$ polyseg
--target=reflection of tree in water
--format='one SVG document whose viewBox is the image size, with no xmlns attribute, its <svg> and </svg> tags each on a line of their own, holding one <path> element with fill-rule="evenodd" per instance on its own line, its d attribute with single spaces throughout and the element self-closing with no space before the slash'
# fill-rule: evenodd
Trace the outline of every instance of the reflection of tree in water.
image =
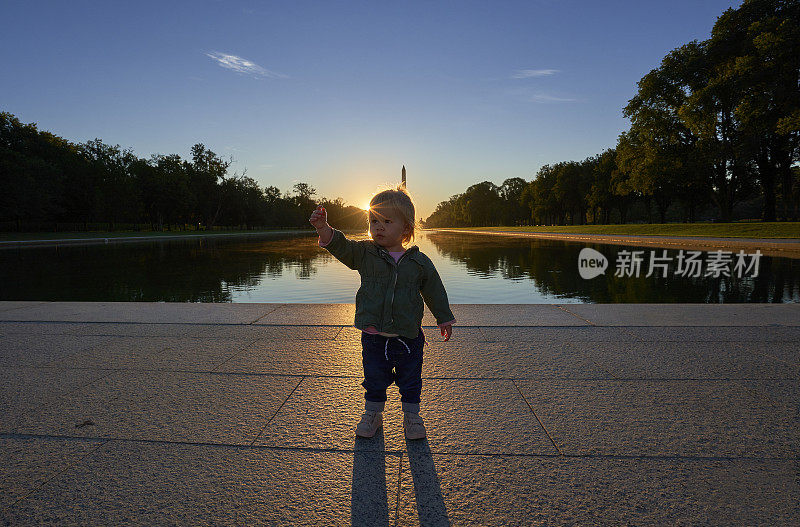
<svg viewBox="0 0 800 527">
<path fill-rule="evenodd" d="M 0 294 L 0 300 L 88 301 L 231 302 L 230 290 L 255 288 L 266 278 L 279 278 L 289 269 L 294 269 L 297 277 L 307 279 L 317 272 L 311 261 L 321 256 L 316 236 L 274 235 L 267 238 L 208 238 L 99 245 L 25 248 L 0 250 L 0 279 L 4 285 Z"/>
<path fill-rule="evenodd" d="M 316 268 L 312 265 L 312 261 L 319 256 L 319 248 L 316 242 L 317 237 L 299 237 L 295 236 L 277 239 L 242 241 L 227 241 L 224 249 L 228 256 L 235 260 L 240 259 L 243 263 L 254 266 L 248 277 L 242 277 L 240 282 L 235 285 L 241 286 L 245 285 L 251 288 L 258 286 L 261 282 L 260 277 L 273 278 L 279 278 L 289 269 L 293 269 L 297 278 L 302 279 L 310 279 L 316 272 Z"/>
<path fill-rule="evenodd" d="M 678 249 L 668 249 L 667 256 L 672 257 L 666 279 L 658 268 L 651 277 L 646 277 L 651 249 L 659 257 L 664 249 L 659 248 L 577 243 L 554 240 L 530 239 L 499 236 L 437 233 L 426 233 L 426 237 L 443 257 L 466 267 L 468 273 L 486 279 L 496 277 L 514 280 L 532 280 L 539 291 L 554 297 L 579 299 L 584 302 L 603 303 L 668 303 L 677 302 L 690 303 L 785 302 L 800 301 L 800 260 L 761 256 L 759 276 L 754 279 L 748 275 L 741 277 L 676 277 Z M 591 247 L 605 255 L 609 262 L 605 274 L 590 280 L 582 279 L 577 270 L 578 254 L 583 247 Z M 644 250 L 642 266 L 639 277 L 615 276 L 617 254 L 623 250 Z"/>
<path fill-rule="evenodd" d="M 310 280 L 316 274 L 318 266 L 337 263 L 328 252 L 319 248 L 316 235 L 274 234 L 269 236 L 202 238 L 84 246 L 44 247 L 0 250 L 0 300 L 231 302 L 235 291 L 270 287 L 270 280 L 290 279 L 283 287 L 291 287 L 291 279 Z M 425 234 L 425 238 L 446 258 L 480 279 L 531 281 L 540 292 L 557 302 L 559 298 L 601 303 L 670 302 L 715 303 L 800 301 L 800 260 L 761 256 L 759 277 L 684 278 L 675 276 L 677 250 L 669 249 L 667 255 L 673 258 L 666 279 L 658 275 L 645 278 L 651 249 L 659 256 L 664 249 L 578 243 L 497 236 L 440 233 Z M 576 269 L 579 251 L 588 246 L 604 254 L 610 262 L 605 274 L 590 280 L 581 279 Z M 645 250 L 640 277 L 615 277 L 617 254 L 623 250 Z M 364 235 L 348 234 L 349 239 L 363 239 Z M 498 301 L 487 296 L 486 302 Z"/>
<path fill-rule="evenodd" d="M 740 301 L 766 303 L 800 302 L 800 260 L 785 258 L 761 257 L 759 276 L 755 278 L 745 277 L 741 279 L 727 278 L 723 281 L 720 293 L 723 302 Z"/>
</svg>

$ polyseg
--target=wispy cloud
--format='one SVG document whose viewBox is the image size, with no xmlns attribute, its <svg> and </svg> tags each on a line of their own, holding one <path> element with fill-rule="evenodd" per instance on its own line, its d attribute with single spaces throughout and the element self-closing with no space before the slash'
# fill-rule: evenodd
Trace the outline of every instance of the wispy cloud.
<svg viewBox="0 0 800 527">
<path fill-rule="evenodd" d="M 247 59 L 234 55 L 219 52 L 205 53 L 205 55 L 218 63 L 221 67 L 232 70 L 238 73 L 256 77 L 281 78 L 287 78 L 287 75 L 271 71 L 264 68 L 259 65 L 254 63 Z"/>
<path fill-rule="evenodd" d="M 512 78 L 519 79 L 528 78 L 549 76 L 559 72 L 561 70 L 551 69 L 527 69 L 523 70 L 517 70 L 512 76 Z"/>
<path fill-rule="evenodd" d="M 533 102 L 539 103 L 562 102 L 576 102 L 579 100 L 572 98 L 566 98 L 554 96 L 547 94 L 539 93 L 531 96 L 530 99 Z"/>
</svg>

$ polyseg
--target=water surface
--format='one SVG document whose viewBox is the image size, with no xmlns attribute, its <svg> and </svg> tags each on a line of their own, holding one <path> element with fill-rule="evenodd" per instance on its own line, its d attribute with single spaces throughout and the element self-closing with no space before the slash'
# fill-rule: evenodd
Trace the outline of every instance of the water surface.
<svg viewBox="0 0 800 527">
<path fill-rule="evenodd" d="M 220 237 L 86 245 L 0 249 L 0 300 L 79 301 L 353 303 L 360 277 L 317 245 L 317 236 L 310 232 L 308 236 L 271 234 L 262 237 L 230 238 Z M 661 256 L 664 249 L 471 234 L 422 232 L 414 243 L 433 260 L 445 284 L 451 303 L 627 303 L 684 302 L 699 303 L 800 302 L 800 259 L 760 256 L 758 275 L 681 277 L 676 275 L 677 249 L 667 249 L 667 255 L 673 259 L 664 278 L 662 270 L 646 278 L 646 264 L 638 276 L 614 276 L 619 251 L 643 251 L 646 259 L 654 251 Z M 592 247 L 608 259 L 609 267 L 604 274 L 592 279 L 582 279 L 578 272 L 578 253 L 585 247 Z M 351 239 L 365 239 L 365 235 L 347 234 Z"/>
</svg>

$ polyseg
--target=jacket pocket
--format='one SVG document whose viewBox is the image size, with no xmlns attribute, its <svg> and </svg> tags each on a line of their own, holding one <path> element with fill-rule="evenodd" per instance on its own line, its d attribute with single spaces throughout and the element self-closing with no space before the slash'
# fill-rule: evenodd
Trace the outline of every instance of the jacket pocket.
<svg viewBox="0 0 800 527">
<path fill-rule="evenodd" d="M 398 286 L 395 291 L 395 298 L 393 306 L 393 316 L 395 328 L 404 328 L 410 331 L 419 326 L 421 323 L 424 312 L 424 305 L 418 289 L 413 285 L 402 287 Z"/>
<path fill-rule="evenodd" d="M 376 326 L 380 323 L 382 314 L 381 309 L 383 305 L 383 292 L 384 288 L 380 281 L 367 279 L 362 276 L 362 283 L 356 295 L 355 303 L 356 303 L 355 321 Z"/>
<path fill-rule="evenodd" d="M 401 269 L 400 267 L 397 282 L 397 288 L 410 288 L 418 290 L 422 281 L 422 277 L 424 276 L 423 271 L 418 265 L 405 265 L 405 263 Z"/>
</svg>

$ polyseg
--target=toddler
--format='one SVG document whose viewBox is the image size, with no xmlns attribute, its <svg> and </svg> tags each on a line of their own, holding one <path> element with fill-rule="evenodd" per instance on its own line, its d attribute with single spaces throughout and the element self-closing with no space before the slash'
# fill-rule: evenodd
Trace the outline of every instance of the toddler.
<svg viewBox="0 0 800 527">
<path fill-rule="evenodd" d="M 421 326 L 424 311 L 423 300 L 435 317 L 445 341 L 450 339 L 455 318 L 450 308 L 446 291 L 434 264 L 416 245 L 404 248 L 415 236 L 415 210 L 412 200 L 403 186 L 378 192 L 371 200 L 368 215 L 370 239 L 358 241 L 348 240 L 341 231 L 328 226 L 326 210 L 321 205 L 311 214 L 310 221 L 320 235 L 318 244 L 351 269 L 359 271 L 361 284 L 356 296 L 355 327 L 361 329 L 362 361 L 364 372 L 365 412 L 356 427 L 356 435 L 363 437 L 373 437 L 382 424 L 382 415 L 387 397 L 386 390 L 395 381 L 401 395 L 405 436 L 409 439 L 420 439 L 426 437 L 424 422 L 419 415 L 424 336 Z"/>
</svg>

